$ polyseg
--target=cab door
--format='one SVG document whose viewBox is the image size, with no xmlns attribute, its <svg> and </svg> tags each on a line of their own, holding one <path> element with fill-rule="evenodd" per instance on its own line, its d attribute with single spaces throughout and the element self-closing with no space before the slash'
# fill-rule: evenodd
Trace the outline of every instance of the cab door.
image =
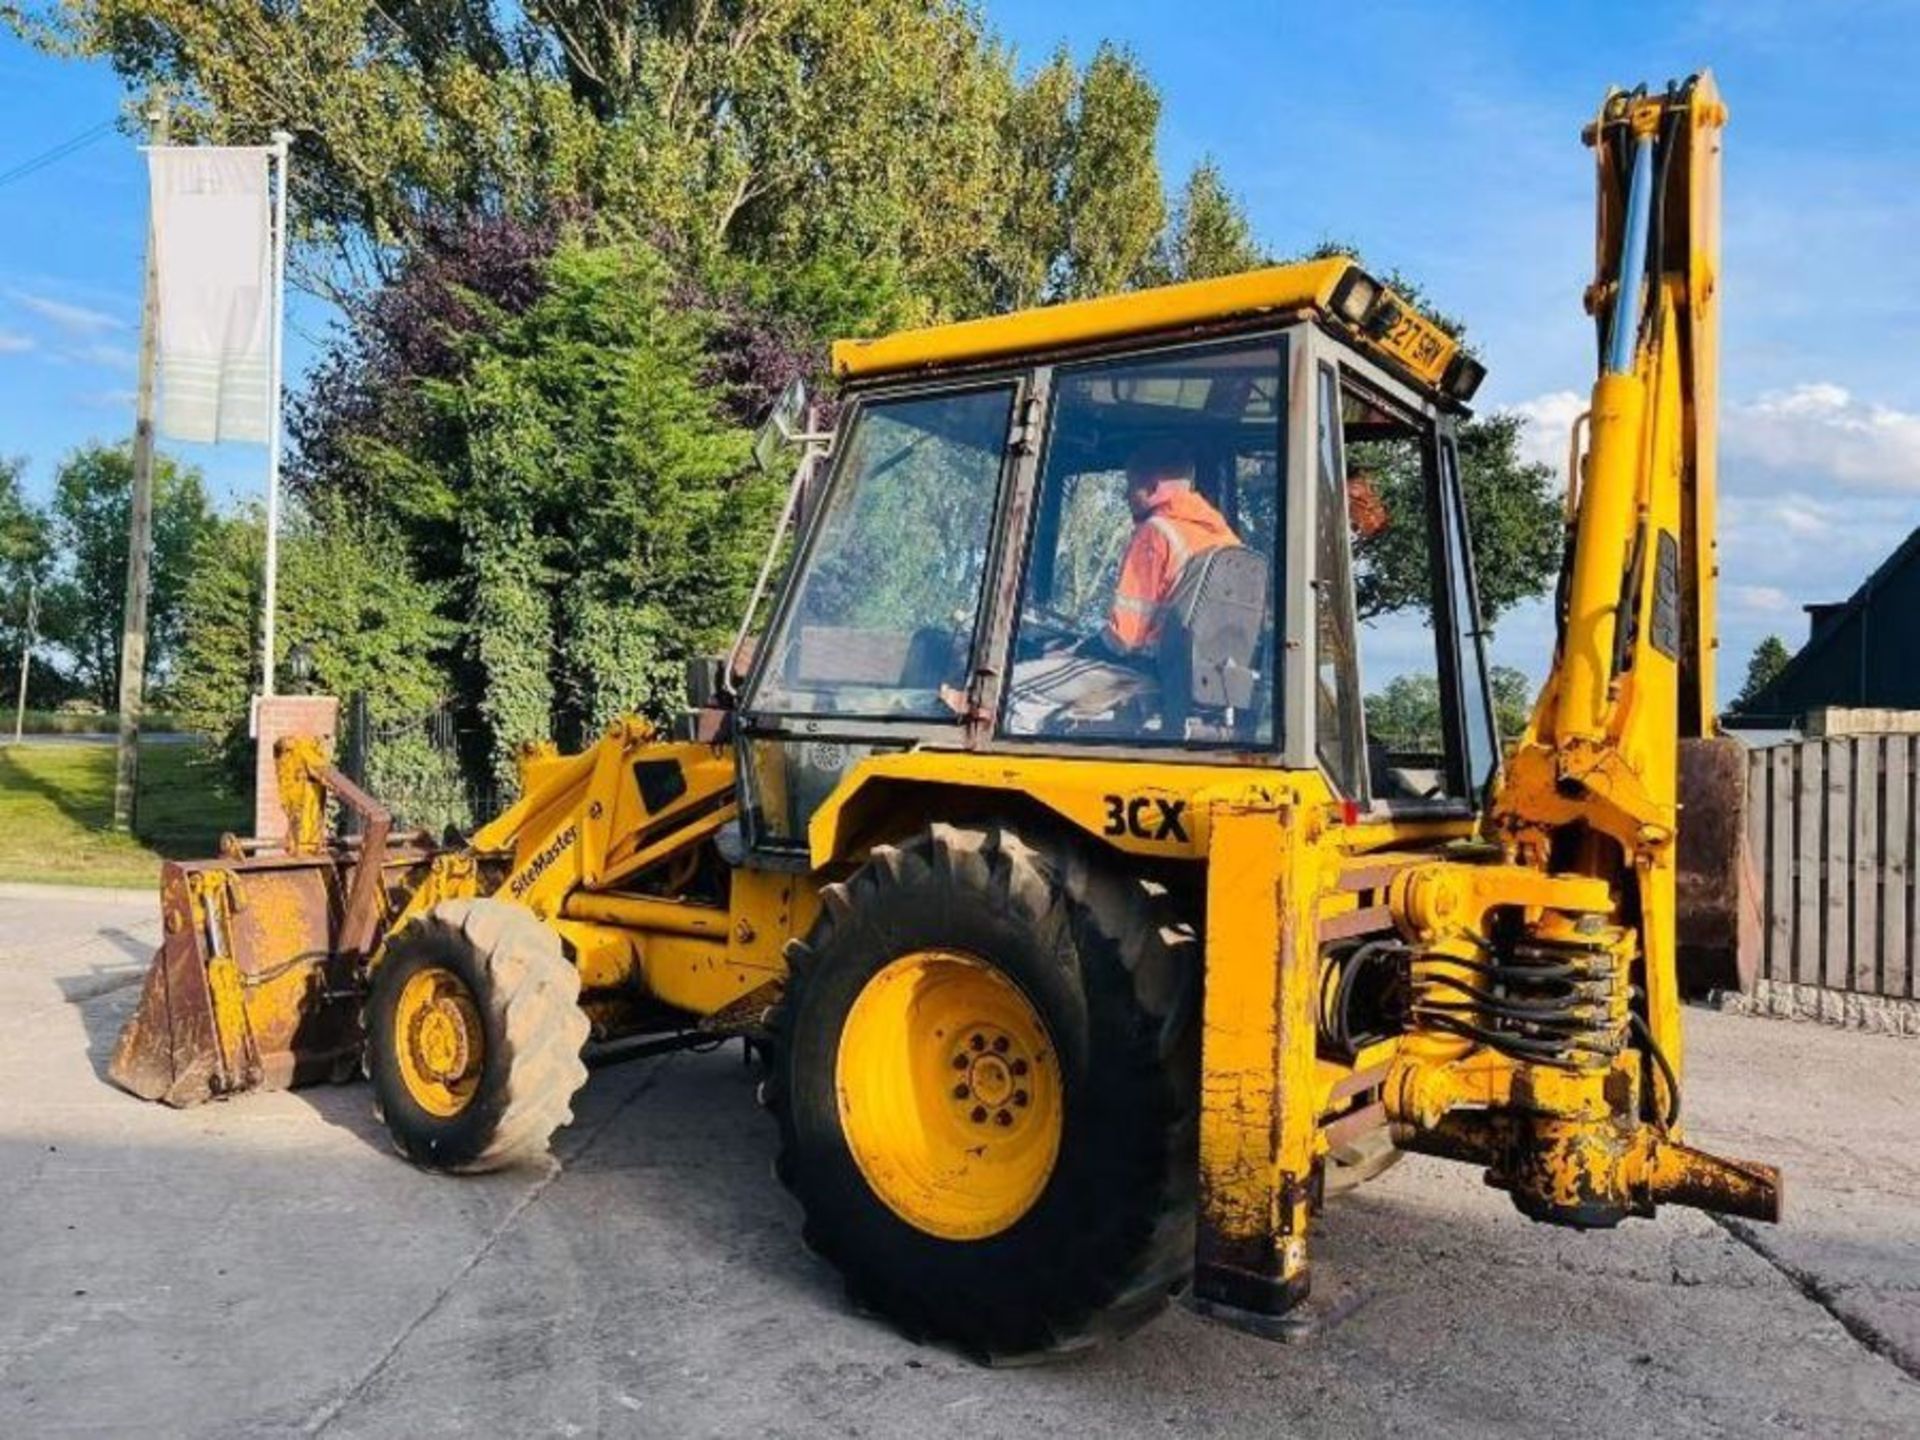
<svg viewBox="0 0 1920 1440">
<path fill-rule="evenodd" d="M 745 837 L 752 854 L 769 861 L 805 856 L 807 824 L 852 765 L 872 753 L 924 744 L 961 745 L 980 643 L 981 622 L 1023 380 L 1010 378 L 874 394 L 858 399 L 841 427 L 833 469 L 748 682 L 740 714 L 740 763 Z"/>
</svg>

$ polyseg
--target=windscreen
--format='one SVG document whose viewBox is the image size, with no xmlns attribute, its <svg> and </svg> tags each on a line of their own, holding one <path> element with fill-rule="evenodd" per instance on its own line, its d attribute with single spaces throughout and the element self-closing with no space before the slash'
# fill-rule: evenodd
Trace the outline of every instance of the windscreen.
<svg viewBox="0 0 1920 1440">
<path fill-rule="evenodd" d="M 1262 338 L 1066 368 L 1054 376 L 1045 458 L 1027 556 L 1002 730 L 1011 736 L 1123 741 L 1131 744 L 1270 743 L 1274 736 L 1272 628 L 1281 498 L 1282 344 Z"/>
<path fill-rule="evenodd" d="M 954 695 L 963 691 L 990 546 L 996 498 L 1010 425 L 1013 388 L 1003 386 L 862 403 L 847 431 L 826 498 L 800 562 L 801 568 L 748 708 L 759 713 L 955 719 Z"/>
</svg>

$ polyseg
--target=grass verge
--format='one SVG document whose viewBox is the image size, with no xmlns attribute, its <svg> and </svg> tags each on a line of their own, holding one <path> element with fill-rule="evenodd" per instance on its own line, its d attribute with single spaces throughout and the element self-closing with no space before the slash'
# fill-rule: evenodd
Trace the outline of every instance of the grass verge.
<svg viewBox="0 0 1920 1440">
<path fill-rule="evenodd" d="M 24 713 L 23 731 L 27 734 L 61 734 L 114 736 L 118 728 L 118 715 L 112 712 L 91 712 L 73 713 L 60 711 L 28 709 Z M 143 714 L 140 728 L 144 734 L 177 733 L 181 727 L 173 715 L 164 711 L 148 711 Z M 12 709 L 6 709 L 0 729 L 0 738 L 10 734 L 17 717 Z"/>
<path fill-rule="evenodd" d="M 142 888 L 157 887 L 160 859 L 211 855 L 221 833 L 250 829 L 250 808 L 245 798 L 224 793 L 194 745 L 143 745 L 135 836 L 109 831 L 114 773 L 114 746 L 105 743 L 0 747 L 0 880 Z"/>
</svg>

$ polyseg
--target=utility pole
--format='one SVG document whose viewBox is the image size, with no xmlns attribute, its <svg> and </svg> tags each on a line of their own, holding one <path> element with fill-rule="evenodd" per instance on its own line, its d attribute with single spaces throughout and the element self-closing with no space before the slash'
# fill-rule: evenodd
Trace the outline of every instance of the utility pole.
<svg viewBox="0 0 1920 1440">
<path fill-rule="evenodd" d="M 38 612 L 37 581 L 30 580 L 25 628 L 21 656 L 14 742 L 18 746 L 23 740 L 24 716 L 28 692 L 28 678 L 31 654 L 36 636 Z"/>
<path fill-rule="evenodd" d="M 138 742 L 146 658 L 152 538 L 152 502 L 154 451 L 154 390 L 158 320 L 158 287 L 156 247 L 150 218 L 138 366 L 136 425 L 133 447 L 128 569 L 119 683 L 119 709 L 112 828 L 129 832 L 134 826 L 138 783 Z M 165 91 L 155 91 L 149 105 L 150 144 L 163 147 L 169 140 L 169 114 Z"/>
</svg>

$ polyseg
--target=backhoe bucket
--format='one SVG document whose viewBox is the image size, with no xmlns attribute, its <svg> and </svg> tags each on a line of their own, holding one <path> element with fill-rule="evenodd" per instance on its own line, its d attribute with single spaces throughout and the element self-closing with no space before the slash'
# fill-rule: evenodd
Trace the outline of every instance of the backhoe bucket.
<svg viewBox="0 0 1920 1440">
<path fill-rule="evenodd" d="M 418 882 L 435 851 L 425 835 L 412 834 L 388 843 L 389 815 L 312 751 L 290 753 L 280 786 L 298 819 L 288 853 L 260 853 L 259 846 L 228 841 L 224 858 L 165 865 L 162 872 L 163 941 L 147 977 L 138 1009 L 120 1036 L 108 1069 L 112 1081 L 140 1097 L 182 1107 L 253 1089 L 279 1089 L 348 1075 L 356 1068 L 362 1038 L 359 1015 L 365 966 L 382 936 L 386 920 Z M 319 834 L 325 791 L 361 816 L 364 834 L 356 840 L 327 840 Z"/>
<path fill-rule="evenodd" d="M 1752 989 L 1758 968 L 1761 937 L 1760 886 L 1747 838 L 1746 747 L 1736 738 L 1718 737 L 1683 740 L 1680 749 L 1680 814 L 1676 881 L 1678 979 L 1683 994 L 1697 998 L 1714 991 L 1746 992 Z"/>
</svg>

